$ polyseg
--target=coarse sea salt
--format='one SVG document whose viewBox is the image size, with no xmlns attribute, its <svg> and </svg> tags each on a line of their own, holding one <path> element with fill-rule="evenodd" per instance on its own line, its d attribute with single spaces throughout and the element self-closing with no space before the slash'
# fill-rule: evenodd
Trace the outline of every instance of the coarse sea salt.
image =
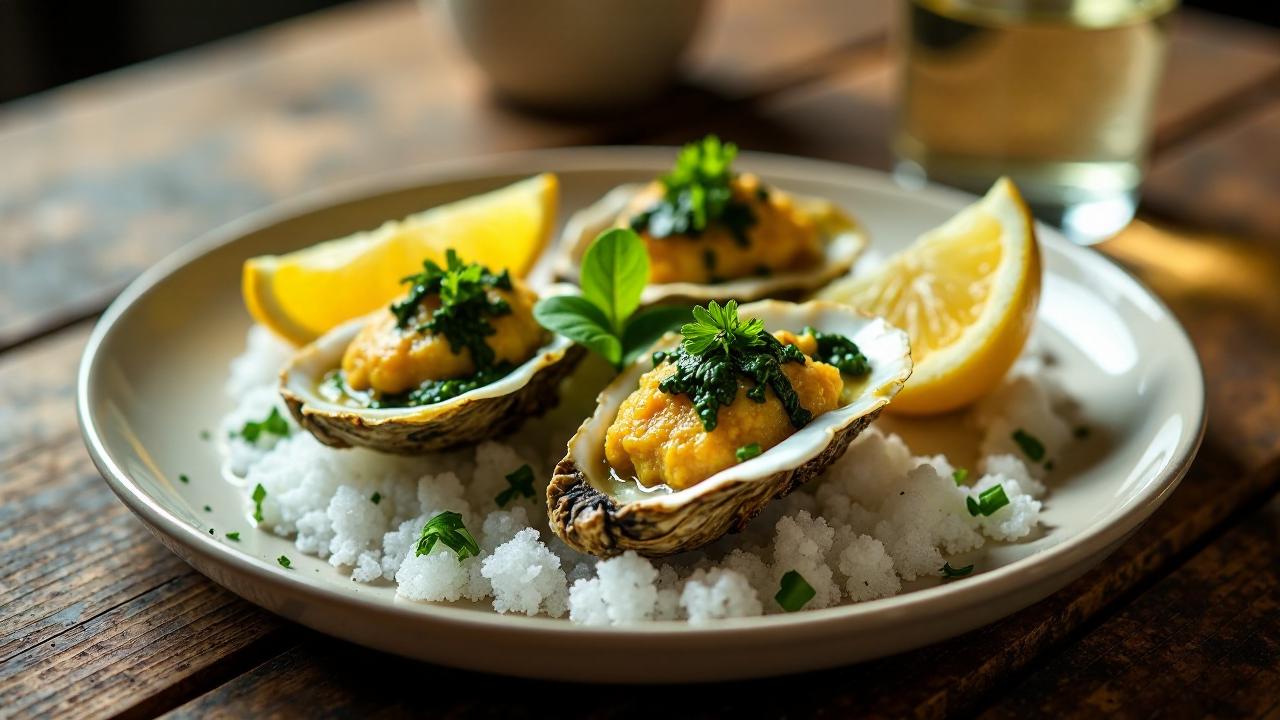
<svg viewBox="0 0 1280 720">
<path fill-rule="evenodd" d="M 989 541 L 1018 541 L 1038 527 L 1051 464 L 1070 444 L 1070 401 L 1049 378 L 1043 362 L 1035 357 L 1021 359 L 1007 380 L 969 414 L 980 433 L 979 458 L 970 484 L 958 486 L 947 456 L 916 456 L 901 438 L 873 427 L 864 432 L 823 476 L 772 504 L 744 531 L 699 550 L 655 562 L 631 553 L 602 561 L 573 551 L 548 531 L 542 480 L 533 498 L 516 497 L 500 508 L 494 498 L 509 486 L 505 476 L 528 463 L 540 480 L 547 477 L 573 427 L 552 428 L 545 437 L 482 443 L 470 449 L 413 458 L 393 457 L 362 449 L 340 450 L 325 447 L 291 421 L 287 438 L 264 433 L 251 443 L 237 433 L 245 422 L 263 419 L 274 408 L 286 415 L 275 388 L 277 373 L 290 349 L 256 326 L 249 333 L 244 354 L 233 361 L 225 390 L 236 405 L 222 422 L 225 470 L 239 479 L 249 509 L 254 486 L 265 488 L 261 529 L 292 539 L 299 551 L 322 558 L 357 582 L 393 584 L 401 598 L 426 602 L 466 600 L 491 604 L 495 612 L 568 618 L 576 623 L 614 627 L 668 619 L 698 624 L 783 612 L 773 598 L 783 574 L 796 570 L 815 592 L 805 610 L 890 597 L 902 591 L 903 582 L 936 575 L 949 556 L 977 549 Z M 460 560 L 454 550 L 439 544 L 429 554 L 417 555 L 418 540 L 426 520 L 445 510 L 459 513 L 479 543 L 480 554 Z M 999 484 L 1010 502 L 988 516 L 970 515 L 965 500 Z M 1011 436 L 1016 428 L 1035 435 L 1044 444 L 1046 457 L 1031 464 Z"/>
</svg>

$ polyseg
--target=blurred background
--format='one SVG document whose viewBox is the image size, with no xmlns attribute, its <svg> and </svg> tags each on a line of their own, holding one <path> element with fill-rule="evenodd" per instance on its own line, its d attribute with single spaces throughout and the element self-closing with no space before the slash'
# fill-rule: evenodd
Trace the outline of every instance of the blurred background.
<svg viewBox="0 0 1280 720">
<path fill-rule="evenodd" d="M 13 99 L 86 77 L 240 33 L 295 16 L 341 4 L 379 2 L 370 0 L 144 0 L 0 0 L 0 101 Z M 1280 14 L 1275 3 L 1250 0 L 1193 0 L 1183 4 L 1276 26 Z"/>
</svg>

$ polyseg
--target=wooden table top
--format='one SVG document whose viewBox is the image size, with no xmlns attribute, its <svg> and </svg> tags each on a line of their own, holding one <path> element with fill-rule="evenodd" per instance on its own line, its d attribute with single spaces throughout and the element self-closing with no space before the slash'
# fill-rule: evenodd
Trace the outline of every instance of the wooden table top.
<svg viewBox="0 0 1280 720">
<path fill-rule="evenodd" d="M 73 410 L 74 370 L 95 318 L 127 281 L 166 253 L 217 225 L 301 192 L 408 165 L 512 149 L 565 144 L 678 143 L 713 129 L 745 146 L 886 168 L 891 105 L 890 0 L 715 1 L 667 111 L 593 120 L 552 119 L 521 114 L 492 101 L 478 72 L 463 61 L 437 10 L 399 0 L 346 6 L 0 106 L 0 558 L 0 717 L 88 717 L 431 714 L 533 717 L 551 703 L 561 716 L 745 715 L 1094 716 L 1280 716 L 1280 502 L 1272 499 L 1280 484 L 1280 93 L 1280 33 L 1187 10 L 1176 19 L 1140 221 L 1099 248 L 1136 272 L 1170 304 L 1190 332 L 1205 366 L 1210 410 L 1204 447 L 1186 479 L 1161 510 L 1101 567 L 1022 613 L 946 643 L 860 666 L 776 680 L 655 690 L 558 686 L 450 670 L 385 656 L 288 624 L 212 584 L 163 548 L 110 493 L 81 446 Z"/>
</svg>

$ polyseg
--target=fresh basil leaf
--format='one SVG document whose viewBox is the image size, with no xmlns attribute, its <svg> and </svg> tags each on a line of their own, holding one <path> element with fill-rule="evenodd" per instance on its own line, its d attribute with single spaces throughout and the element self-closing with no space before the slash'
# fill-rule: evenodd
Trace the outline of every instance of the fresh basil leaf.
<svg viewBox="0 0 1280 720">
<path fill-rule="evenodd" d="M 689 307 L 671 306 L 649 307 L 637 313 L 628 320 L 622 337 L 623 363 L 628 364 L 645 352 L 665 333 L 676 329 L 691 316 Z"/>
<path fill-rule="evenodd" d="M 610 329 L 609 322 L 602 311 L 584 297 L 566 295 L 549 297 L 539 300 L 534 308 L 534 317 L 544 328 L 560 334 L 584 346 L 602 356 L 617 368 L 622 363 L 622 344 Z"/>
<path fill-rule="evenodd" d="M 643 242 L 633 230 L 626 228 L 615 228 L 600 234 L 587 250 L 582 260 L 580 283 L 585 298 L 601 310 L 608 319 L 607 327 L 620 336 L 626 320 L 639 306 L 642 291 L 648 281 L 649 269 L 649 258 Z"/>
</svg>

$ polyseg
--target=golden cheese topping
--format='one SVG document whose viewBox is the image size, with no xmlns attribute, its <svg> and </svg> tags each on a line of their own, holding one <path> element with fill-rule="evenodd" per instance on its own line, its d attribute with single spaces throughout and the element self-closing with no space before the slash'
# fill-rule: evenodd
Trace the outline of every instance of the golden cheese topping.
<svg viewBox="0 0 1280 720">
<path fill-rule="evenodd" d="M 731 181 L 733 197 L 750 208 L 755 220 L 746 233 L 750 244 L 742 245 L 721 223 L 712 223 L 697 237 L 673 236 L 654 238 L 647 230 L 639 233 L 647 248 L 650 260 L 650 283 L 688 282 L 706 283 L 799 269 L 816 265 L 822 258 L 821 240 L 814 220 L 796 207 L 791 195 L 771 188 L 762 196 L 760 179 L 754 175 L 742 172 Z M 617 227 L 628 227 L 632 217 L 650 208 L 664 195 L 662 182 L 654 181 L 637 194 L 618 218 Z"/>
<path fill-rule="evenodd" d="M 688 488 L 737 463 L 737 449 L 757 442 L 764 451 L 782 442 L 796 431 L 777 396 L 770 390 L 763 404 L 744 397 L 752 382 L 741 378 L 735 402 L 719 409 L 717 428 L 707 433 L 688 395 L 662 392 L 658 384 L 675 372 L 675 366 L 667 362 L 642 375 L 638 389 L 624 400 L 615 419 L 606 432 L 605 451 L 607 462 L 623 477 L 633 477 L 647 487 L 665 484 L 676 490 Z M 785 363 L 782 367 L 801 402 L 815 417 L 838 407 L 843 381 L 839 369 L 807 357 L 805 363 Z M 798 344 L 803 353 L 817 348 L 812 337 L 782 332 L 774 334 L 781 342 Z"/>
<path fill-rule="evenodd" d="M 444 336 L 429 332 L 416 332 L 415 326 L 428 320 L 440 304 L 439 295 L 423 299 L 415 321 L 403 330 L 397 328 L 397 318 L 386 309 L 372 316 L 345 351 L 342 367 L 347 385 L 357 391 L 372 390 L 389 395 L 415 389 L 425 381 L 466 377 L 476 374 L 477 368 L 467 347 L 455 354 Z M 532 316 L 532 309 L 537 299 L 536 295 L 517 280 L 513 280 L 511 291 L 493 288 L 486 290 L 491 299 L 500 298 L 508 303 L 512 312 L 487 318 L 495 332 L 484 340 L 495 353 L 495 363 L 521 364 L 531 358 L 546 341 L 546 333 Z"/>
</svg>

